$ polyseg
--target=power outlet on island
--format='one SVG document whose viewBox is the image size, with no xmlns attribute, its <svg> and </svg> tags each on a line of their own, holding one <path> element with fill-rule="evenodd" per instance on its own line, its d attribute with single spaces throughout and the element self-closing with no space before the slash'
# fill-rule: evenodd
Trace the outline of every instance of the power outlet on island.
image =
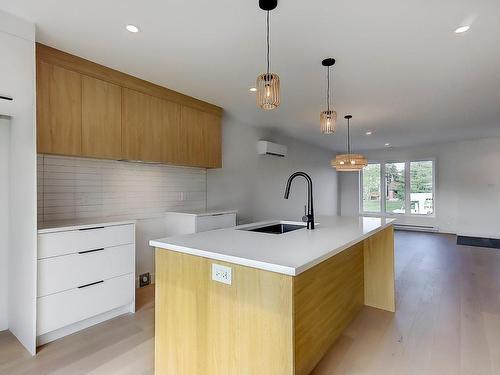
<svg viewBox="0 0 500 375">
<path fill-rule="evenodd" d="M 232 283 L 232 269 L 229 267 L 213 263 L 212 266 L 212 280 L 226 284 L 231 285 Z"/>
</svg>

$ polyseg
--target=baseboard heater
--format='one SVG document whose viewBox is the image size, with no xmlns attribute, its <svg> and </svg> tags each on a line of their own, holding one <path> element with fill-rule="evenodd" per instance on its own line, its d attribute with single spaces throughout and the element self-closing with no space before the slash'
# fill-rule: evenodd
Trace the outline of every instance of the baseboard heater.
<svg viewBox="0 0 500 375">
<path fill-rule="evenodd" d="M 419 225 L 396 224 L 395 224 L 393 229 L 400 230 L 413 231 L 434 232 L 438 232 L 438 228 L 433 226 Z"/>
<path fill-rule="evenodd" d="M 480 237 L 460 236 L 461 235 L 457 236 L 457 245 L 461 245 L 479 247 L 493 248 L 500 249 L 500 239 L 484 238 Z"/>
</svg>

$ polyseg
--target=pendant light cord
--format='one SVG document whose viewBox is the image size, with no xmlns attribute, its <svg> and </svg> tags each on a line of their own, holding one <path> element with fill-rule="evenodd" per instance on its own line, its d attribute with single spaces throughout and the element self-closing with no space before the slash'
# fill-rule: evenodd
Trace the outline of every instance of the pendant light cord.
<svg viewBox="0 0 500 375">
<path fill-rule="evenodd" d="M 351 153 L 351 149 L 350 136 L 350 119 L 347 119 L 348 122 L 347 127 L 347 147 L 348 155 L 352 154 Z"/>
<path fill-rule="evenodd" d="M 327 72 L 327 110 L 329 113 L 330 109 L 330 67 L 328 67 Z"/>
<path fill-rule="evenodd" d="M 267 11 L 266 27 L 267 41 L 267 75 L 269 75 L 270 71 L 270 11 Z M 267 77 L 265 78 L 270 78 L 268 77 Z"/>
</svg>

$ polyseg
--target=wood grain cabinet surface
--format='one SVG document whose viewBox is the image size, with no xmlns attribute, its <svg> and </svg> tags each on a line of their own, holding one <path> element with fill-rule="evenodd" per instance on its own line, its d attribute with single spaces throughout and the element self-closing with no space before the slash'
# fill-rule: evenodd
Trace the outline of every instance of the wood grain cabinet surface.
<svg viewBox="0 0 500 375">
<path fill-rule="evenodd" d="M 116 159 L 122 159 L 122 90 L 119 86 L 87 76 L 82 76 L 82 156 Z"/>
<path fill-rule="evenodd" d="M 38 79 L 37 86 L 37 132 L 38 152 L 43 153 L 69 155 L 81 155 L 82 111 L 82 98 L 81 77 L 79 73 L 57 66 L 42 62 L 38 63 L 37 75 Z"/>
<path fill-rule="evenodd" d="M 91 157 L 118 160 L 129 160 L 208 168 L 221 168 L 221 108 L 156 85 L 46 46 L 37 43 L 37 117 L 38 153 Z"/>
</svg>

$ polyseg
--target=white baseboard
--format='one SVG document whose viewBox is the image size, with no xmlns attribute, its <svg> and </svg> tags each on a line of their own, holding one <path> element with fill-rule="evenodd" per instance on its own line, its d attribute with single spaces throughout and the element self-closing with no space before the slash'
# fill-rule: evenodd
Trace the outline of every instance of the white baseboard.
<svg viewBox="0 0 500 375">
<path fill-rule="evenodd" d="M 133 304 L 123 306 L 109 311 L 101 314 L 73 324 L 56 330 L 51 332 L 46 333 L 37 337 L 37 346 L 43 345 L 47 343 L 89 327 L 121 315 L 135 312 L 135 302 L 131 303 Z"/>
<path fill-rule="evenodd" d="M 401 224 L 394 224 L 394 229 L 398 230 L 409 231 L 433 232 L 435 233 L 440 232 L 438 228 L 434 226 L 417 225 Z"/>
</svg>

